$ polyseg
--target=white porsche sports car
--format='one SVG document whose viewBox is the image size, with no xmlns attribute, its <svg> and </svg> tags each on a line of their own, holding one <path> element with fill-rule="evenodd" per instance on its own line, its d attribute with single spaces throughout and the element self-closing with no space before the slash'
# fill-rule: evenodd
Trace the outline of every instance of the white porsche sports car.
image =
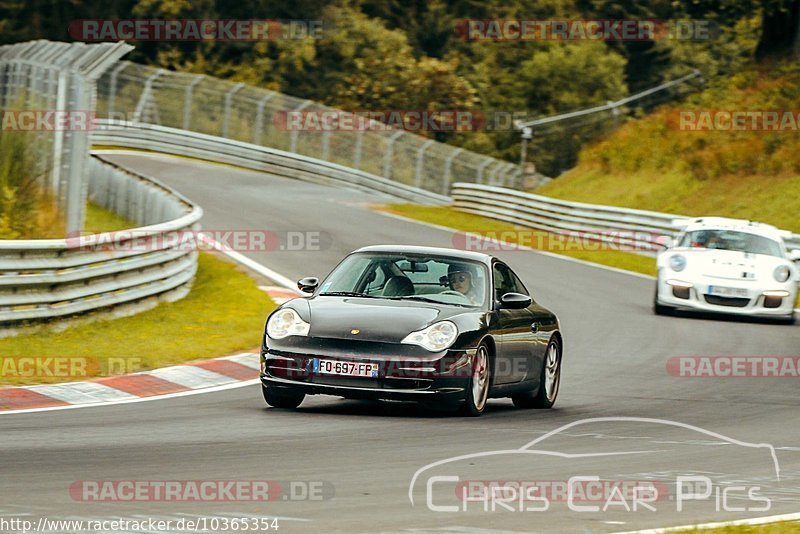
<svg viewBox="0 0 800 534">
<path fill-rule="evenodd" d="M 685 225 L 672 246 L 658 254 L 657 262 L 658 273 L 654 307 L 655 314 L 665 314 L 676 309 L 691 309 L 701 311 L 777 318 L 790 323 L 794 322 L 793 311 L 800 281 L 800 269 L 796 262 L 800 261 L 800 250 L 787 251 L 783 238 L 791 234 L 769 225 L 744 220 L 715 217 L 704 217 L 675 223 Z"/>
</svg>

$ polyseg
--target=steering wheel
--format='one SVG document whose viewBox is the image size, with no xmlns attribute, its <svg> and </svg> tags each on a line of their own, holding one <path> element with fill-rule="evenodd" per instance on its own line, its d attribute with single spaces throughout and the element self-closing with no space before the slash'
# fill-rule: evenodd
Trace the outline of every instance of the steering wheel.
<svg viewBox="0 0 800 534">
<path fill-rule="evenodd" d="M 468 298 L 467 296 L 460 292 L 455 290 L 446 290 L 439 293 L 441 295 L 450 295 L 459 296 L 464 298 Z"/>
</svg>

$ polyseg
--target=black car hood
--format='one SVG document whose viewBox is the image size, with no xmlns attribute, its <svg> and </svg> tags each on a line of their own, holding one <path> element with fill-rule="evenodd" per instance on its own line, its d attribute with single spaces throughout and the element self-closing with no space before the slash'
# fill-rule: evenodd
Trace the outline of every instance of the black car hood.
<svg viewBox="0 0 800 534">
<path fill-rule="evenodd" d="M 322 296 L 309 299 L 310 336 L 326 338 L 351 339 L 363 341 L 390 342 L 398 343 L 410 333 L 423 328 L 436 321 L 447 319 L 460 314 L 477 311 L 463 307 L 447 306 L 417 301 L 404 301 L 351 297 Z"/>
</svg>

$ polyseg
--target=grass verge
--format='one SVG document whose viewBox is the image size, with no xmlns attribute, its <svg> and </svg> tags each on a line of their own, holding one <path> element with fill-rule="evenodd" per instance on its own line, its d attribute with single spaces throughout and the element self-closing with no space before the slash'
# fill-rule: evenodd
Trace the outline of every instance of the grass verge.
<svg viewBox="0 0 800 534">
<path fill-rule="evenodd" d="M 682 531 L 688 534 L 741 534 L 745 533 L 750 534 L 792 534 L 800 531 L 800 522 L 781 522 L 763 525 L 743 526 L 731 526 L 708 529 L 701 529 Z"/>
</svg>

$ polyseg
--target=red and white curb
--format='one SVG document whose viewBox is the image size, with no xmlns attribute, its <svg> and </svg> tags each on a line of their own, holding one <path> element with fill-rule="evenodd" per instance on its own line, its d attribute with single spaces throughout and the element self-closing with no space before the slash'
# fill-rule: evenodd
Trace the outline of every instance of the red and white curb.
<svg viewBox="0 0 800 534">
<path fill-rule="evenodd" d="M 22 413 L 114 404 L 118 404 L 231 389 L 257 383 L 260 364 L 258 353 L 241 353 L 235 355 L 123 375 L 101 378 L 89 381 L 0 388 L 0 414 Z M 260 286 L 277 305 L 297 297 L 298 291 L 276 286 Z"/>
<path fill-rule="evenodd" d="M 227 389 L 257 383 L 260 364 L 258 353 L 242 353 L 231 356 L 189 363 L 181 365 L 81 382 L 0 388 L 0 415 L 4 414 L 125 403 Z"/>
<path fill-rule="evenodd" d="M 298 291 L 277 286 L 259 286 L 259 289 L 265 291 L 276 304 L 280 305 L 299 296 Z"/>
</svg>

